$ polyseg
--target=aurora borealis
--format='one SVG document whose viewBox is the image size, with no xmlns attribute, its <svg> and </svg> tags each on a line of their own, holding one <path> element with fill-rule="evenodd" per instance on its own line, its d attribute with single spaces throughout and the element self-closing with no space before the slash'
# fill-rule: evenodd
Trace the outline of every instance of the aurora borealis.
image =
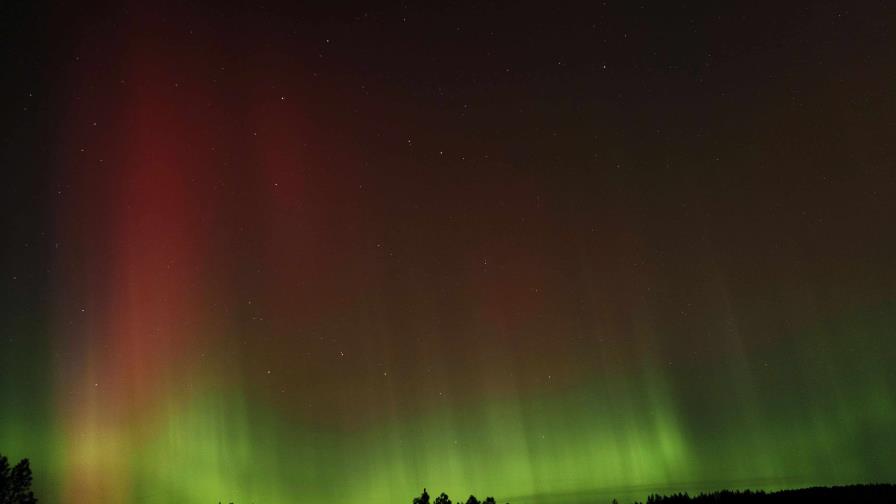
<svg viewBox="0 0 896 504">
<path fill-rule="evenodd" d="M 896 176 L 893 14 L 884 3 L 788 5 L 596 5 L 580 9 L 518 4 L 359 6 L 75 4 L 10 3 L 2 7 L 4 70 L 2 302 L 0 309 L 0 454 L 30 458 L 41 503 L 164 503 L 407 502 L 424 487 L 456 497 L 494 495 L 500 503 L 601 502 L 663 492 L 896 481 Z"/>
</svg>

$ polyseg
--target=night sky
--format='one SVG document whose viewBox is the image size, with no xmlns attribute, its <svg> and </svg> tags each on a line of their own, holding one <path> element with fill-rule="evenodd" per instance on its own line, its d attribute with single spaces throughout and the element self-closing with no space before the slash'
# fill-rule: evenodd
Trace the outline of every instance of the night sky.
<svg viewBox="0 0 896 504">
<path fill-rule="evenodd" d="M 253 4 L 80 5 L 4 2 L 0 8 L 2 73 L 0 307 L 0 454 L 32 461 L 37 495 L 45 502 L 89 503 L 250 502 L 406 503 L 424 487 L 456 497 L 494 495 L 501 503 L 566 502 L 729 487 L 773 488 L 896 480 L 896 16 L 886 1 L 832 3 L 597 2 L 580 8 L 484 2 L 473 8 L 440 1 L 393 7 Z"/>
</svg>

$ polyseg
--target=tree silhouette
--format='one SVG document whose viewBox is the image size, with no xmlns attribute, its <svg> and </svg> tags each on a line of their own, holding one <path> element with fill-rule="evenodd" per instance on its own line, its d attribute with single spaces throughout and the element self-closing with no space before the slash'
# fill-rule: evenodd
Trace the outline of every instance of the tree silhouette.
<svg viewBox="0 0 896 504">
<path fill-rule="evenodd" d="M 465 504 L 496 504 L 496 501 L 494 497 L 488 497 L 483 501 L 479 501 L 474 495 L 470 495 Z M 452 502 L 447 494 L 443 492 L 435 498 L 433 504 L 452 504 Z M 429 504 L 429 495 L 424 487 L 423 494 L 419 497 L 415 497 L 413 500 L 413 504 Z M 455 504 L 463 504 L 461 500 Z"/>
<path fill-rule="evenodd" d="M 32 481 L 32 476 L 28 459 L 23 459 L 14 467 L 10 469 L 9 463 L 7 458 L 0 454 L 0 504 L 36 504 L 37 500 L 30 489 Z"/>
<path fill-rule="evenodd" d="M 430 497 L 425 488 L 424 488 L 422 493 L 420 497 L 415 497 L 413 500 L 413 504 L 429 504 L 430 502 Z"/>
<path fill-rule="evenodd" d="M 655 494 L 648 496 L 647 504 L 672 504 L 685 503 L 708 504 L 728 504 L 777 503 L 814 504 L 839 503 L 890 504 L 896 502 L 896 485 L 882 484 L 873 485 L 854 485 L 835 487 L 813 487 L 800 489 L 784 490 L 768 493 L 761 491 L 737 491 L 723 490 L 707 494 L 703 493 L 693 497 L 685 493 L 677 493 L 666 496 Z"/>
</svg>

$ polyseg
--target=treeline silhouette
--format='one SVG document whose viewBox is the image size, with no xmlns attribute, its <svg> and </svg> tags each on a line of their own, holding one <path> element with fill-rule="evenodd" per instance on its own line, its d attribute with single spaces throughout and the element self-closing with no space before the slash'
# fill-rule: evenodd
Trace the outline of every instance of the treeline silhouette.
<svg viewBox="0 0 896 504">
<path fill-rule="evenodd" d="M 679 493 L 666 496 L 655 494 L 647 496 L 646 504 L 680 504 L 684 503 L 707 504 L 751 504 L 756 503 L 767 504 L 771 503 L 822 504 L 846 503 L 865 504 L 896 504 L 896 485 L 888 484 L 869 484 L 827 487 L 814 487 L 770 492 L 746 490 L 742 491 L 725 490 L 691 496 L 686 493 Z M 480 501 L 472 494 L 464 504 L 496 504 L 494 497 L 487 497 L 484 501 Z M 412 504 L 430 504 L 430 496 L 424 488 L 422 495 L 413 499 Z M 441 493 L 432 504 L 453 504 L 448 495 Z M 611 504 L 620 504 L 614 498 Z M 633 504 L 643 504 L 641 501 Z M 457 504 L 463 504 L 459 500 Z"/>
<path fill-rule="evenodd" d="M 8 459 L 4 456 L 0 454 L 0 504 L 36 504 L 37 500 L 31 491 L 32 475 L 29 462 L 27 458 L 22 460 L 14 467 L 10 467 Z"/>
<path fill-rule="evenodd" d="M 488 497 L 483 501 L 479 501 L 474 495 L 470 495 L 464 504 L 496 504 L 494 497 Z M 414 498 L 411 504 L 430 504 L 430 496 L 424 487 L 422 495 Z M 452 502 L 446 493 L 443 492 L 435 498 L 433 504 L 452 504 Z M 459 500 L 457 504 L 462 504 Z"/>
<path fill-rule="evenodd" d="M 825 504 L 842 503 L 871 504 L 896 503 L 896 485 L 888 484 L 869 484 L 827 487 L 815 487 L 771 492 L 744 490 L 746 491 L 732 491 L 726 490 L 710 493 L 702 493 L 696 496 L 690 496 L 686 493 L 681 493 L 665 496 L 656 494 L 648 496 L 646 504 L 674 504 L 685 503 L 708 504 L 799 503 Z"/>
<path fill-rule="evenodd" d="M 896 504 L 896 484 L 866 484 L 828 487 L 817 487 L 769 492 L 748 490 L 740 491 L 725 490 L 691 496 L 686 493 L 679 493 L 665 496 L 656 494 L 647 496 L 646 504 L 677 504 L 684 503 L 707 504 L 773 504 L 777 503 L 818 504 L 850 503 L 873 504 Z M 23 459 L 12 468 L 7 458 L 0 453 L 0 504 L 36 504 L 38 500 L 31 491 L 32 475 L 28 458 Z M 426 488 L 419 497 L 413 498 L 412 504 L 454 504 L 444 491 L 431 502 Z M 486 497 L 482 502 L 471 494 L 465 502 L 459 501 L 455 504 L 497 504 L 493 497 Z M 618 500 L 614 499 L 612 504 L 618 504 Z"/>
</svg>

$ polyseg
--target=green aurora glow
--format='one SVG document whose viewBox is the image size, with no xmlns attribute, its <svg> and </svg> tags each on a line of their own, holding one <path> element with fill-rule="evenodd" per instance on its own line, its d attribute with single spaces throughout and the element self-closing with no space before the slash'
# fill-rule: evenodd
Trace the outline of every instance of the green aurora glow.
<svg viewBox="0 0 896 504">
<path fill-rule="evenodd" d="M 4 144 L 4 166 L 22 166 L 5 191 L 0 357 L 0 452 L 12 459 L 30 457 L 41 502 L 97 503 L 406 503 L 424 487 L 460 500 L 471 494 L 521 504 L 643 499 L 646 493 L 896 481 L 896 267 L 893 102 L 891 53 L 878 12 L 853 12 L 848 24 L 831 28 L 824 8 L 756 15 L 728 7 L 694 13 L 704 40 L 680 34 L 663 9 L 610 8 L 607 23 L 522 8 L 513 24 L 494 6 L 472 17 L 448 9 L 371 12 L 369 17 L 287 7 L 247 10 L 174 7 L 164 13 L 134 4 L 130 9 L 9 13 L 30 18 L 8 32 L 37 56 L 5 64 L 33 90 Z M 514 26 L 554 26 L 535 41 Z"/>
</svg>

